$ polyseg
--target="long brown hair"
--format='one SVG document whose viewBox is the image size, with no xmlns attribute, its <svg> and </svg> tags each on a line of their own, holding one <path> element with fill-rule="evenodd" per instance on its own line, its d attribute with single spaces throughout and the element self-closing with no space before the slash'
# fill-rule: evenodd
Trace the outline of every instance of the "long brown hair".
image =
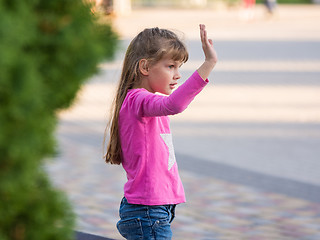
<svg viewBox="0 0 320 240">
<path fill-rule="evenodd" d="M 141 78 L 139 67 L 139 61 L 142 59 L 147 59 L 149 65 L 154 64 L 165 56 L 169 56 L 176 61 L 186 62 L 188 59 L 188 53 L 185 46 L 175 33 L 169 30 L 156 28 L 149 28 L 151 29 L 146 29 L 139 33 L 130 43 L 126 52 L 121 75 L 116 94 L 112 106 L 110 118 L 106 130 L 104 142 L 106 142 L 106 136 L 109 131 L 109 140 L 106 153 L 104 157 L 107 163 L 116 164 L 121 164 L 122 160 L 122 154 L 119 130 L 119 115 L 121 107 L 129 89 L 132 89 L 134 85 L 140 84 Z"/>
</svg>

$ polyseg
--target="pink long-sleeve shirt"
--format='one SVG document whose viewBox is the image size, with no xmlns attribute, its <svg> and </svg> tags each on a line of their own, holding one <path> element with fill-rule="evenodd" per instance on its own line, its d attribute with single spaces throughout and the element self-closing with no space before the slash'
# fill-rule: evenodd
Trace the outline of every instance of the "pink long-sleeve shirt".
<svg viewBox="0 0 320 240">
<path fill-rule="evenodd" d="M 127 174 L 127 181 L 124 186 L 124 194 L 130 204 L 153 205 L 176 204 L 186 202 L 184 190 L 179 174 L 173 147 L 168 115 L 173 115 L 181 112 L 186 109 L 195 96 L 206 86 L 208 80 L 204 81 L 196 70 L 192 76 L 169 96 L 163 96 L 151 93 L 142 88 L 129 90 L 120 110 L 119 121 L 119 129 L 122 152 L 122 164 Z"/>
</svg>

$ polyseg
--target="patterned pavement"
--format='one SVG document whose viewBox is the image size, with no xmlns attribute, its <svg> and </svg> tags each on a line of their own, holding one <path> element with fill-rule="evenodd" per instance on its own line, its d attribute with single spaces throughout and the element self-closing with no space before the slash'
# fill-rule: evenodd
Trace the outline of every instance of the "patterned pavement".
<svg viewBox="0 0 320 240">
<path fill-rule="evenodd" d="M 222 49 L 224 41 L 240 41 L 230 43 L 230 48 L 243 44 L 270 46 L 265 42 L 271 39 L 266 33 L 276 29 L 274 36 L 280 51 L 286 48 L 280 43 L 291 44 L 295 42 L 310 41 L 316 44 L 308 51 L 296 49 L 297 57 L 306 52 L 304 58 L 298 59 L 290 53 L 288 59 L 271 53 L 264 48 L 264 58 L 248 51 L 252 59 L 241 59 L 241 53 L 235 53 L 236 57 L 229 57 L 222 54 L 221 67 L 216 69 L 215 84 L 209 85 L 201 97 L 197 98 L 186 113 L 172 119 L 174 141 L 180 173 L 187 194 L 187 203 L 178 205 L 176 218 L 172 226 L 175 240 L 196 239 L 211 240 L 320 240 L 320 167 L 318 163 L 320 136 L 320 81 L 320 53 L 319 49 L 320 27 L 315 24 L 320 18 L 320 7 L 312 6 L 280 7 L 276 19 L 262 18 L 263 9 L 257 8 L 256 22 L 238 22 L 236 11 L 221 10 L 214 14 L 207 11 L 197 12 L 200 17 L 196 21 L 209 22 L 208 27 L 216 30 L 216 38 Z M 47 169 L 53 181 L 58 188 L 65 191 L 73 204 L 77 217 L 77 230 L 84 232 L 115 239 L 122 239 L 115 227 L 118 217 L 118 210 L 126 177 L 120 166 L 105 165 L 102 159 L 102 141 L 108 108 L 120 71 L 123 48 L 114 62 L 101 64 L 101 73 L 91 79 L 83 88 L 74 106 L 70 109 L 61 113 L 57 134 L 59 149 L 58 155 L 47 163 Z M 168 25 L 171 16 L 181 15 L 175 27 L 185 33 L 194 57 L 182 72 L 182 76 L 187 76 L 198 63 L 201 56 L 197 57 L 197 46 L 192 43 L 197 36 L 192 27 L 189 10 L 169 11 L 167 21 L 163 21 L 161 13 L 153 10 L 137 10 L 130 15 L 116 20 L 115 25 L 122 32 L 124 46 L 134 32 L 132 24 L 139 24 L 136 28 L 140 30 L 146 22 L 140 20 L 152 16 L 151 25 Z M 257 162 L 265 145 L 272 146 L 273 151 L 262 156 L 263 161 Z M 233 36 L 226 32 L 226 27 L 235 26 Z M 252 84 L 260 73 L 264 76 L 260 83 Z M 276 148 L 273 143 L 289 150 L 284 152 Z M 206 104 L 211 106 L 215 110 L 211 113 L 205 108 Z M 268 76 L 283 76 L 279 78 L 268 79 Z M 287 26 L 285 31 L 279 31 L 281 26 Z M 291 25 L 293 19 L 301 24 Z M 262 107 L 265 114 L 257 114 Z M 182 24 L 181 19 L 187 19 L 187 24 Z M 266 30 L 259 34 L 262 25 Z M 246 32 L 245 38 L 239 29 Z M 217 26 L 216 21 L 224 22 Z M 285 123 L 286 128 L 278 127 Z M 289 148 L 296 143 L 295 149 Z"/>
</svg>

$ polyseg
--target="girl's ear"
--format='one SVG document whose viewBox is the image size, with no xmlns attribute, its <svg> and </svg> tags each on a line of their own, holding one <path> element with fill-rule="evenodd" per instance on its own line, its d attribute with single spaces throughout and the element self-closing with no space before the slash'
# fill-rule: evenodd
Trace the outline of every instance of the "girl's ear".
<svg viewBox="0 0 320 240">
<path fill-rule="evenodd" d="M 146 59 L 141 59 L 139 62 L 139 69 L 142 75 L 146 76 L 149 75 L 148 62 Z"/>
</svg>

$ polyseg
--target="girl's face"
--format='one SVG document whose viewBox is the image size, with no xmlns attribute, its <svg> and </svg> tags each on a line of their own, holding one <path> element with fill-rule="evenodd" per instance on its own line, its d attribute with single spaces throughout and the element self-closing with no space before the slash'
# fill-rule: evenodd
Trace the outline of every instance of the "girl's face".
<svg viewBox="0 0 320 240">
<path fill-rule="evenodd" d="M 179 69 L 183 62 L 178 61 L 174 61 L 173 59 L 168 57 L 164 57 L 156 63 L 148 67 L 147 74 L 145 77 L 143 85 L 144 88 L 153 93 L 158 92 L 167 95 L 171 95 L 172 91 L 176 86 L 177 82 L 181 77 Z"/>
</svg>

